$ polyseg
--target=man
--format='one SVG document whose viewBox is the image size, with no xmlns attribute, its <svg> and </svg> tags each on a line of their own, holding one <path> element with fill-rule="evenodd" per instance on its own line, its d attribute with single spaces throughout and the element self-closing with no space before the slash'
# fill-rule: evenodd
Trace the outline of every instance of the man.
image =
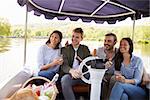
<svg viewBox="0 0 150 100">
<path fill-rule="evenodd" d="M 113 67 L 114 63 L 114 58 L 117 51 L 117 48 L 115 48 L 115 44 L 117 43 L 117 39 L 116 35 L 112 33 L 109 33 L 105 35 L 104 43 L 104 47 L 101 47 L 96 50 L 96 55 L 102 59 L 106 59 L 109 60 L 105 63 L 105 67 L 108 69 L 105 74 L 103 78 L 102 84 L 101 87 L 102 87 L 101 90 L 101 100 L 105 100 L 108 99 L 109 93 L 107 92 L 110 92 L 109 87 L 110 84 L 109 84 L 112 74 L 113 76 L 114 71 Z"/>
<path fill-rule="evenodd" d="M 61 65 L 61 70 L 64 74 L 64 76 L 62 76 L 61 81 L 62 90 L 65 100 L 75 100 L 75 96 L 73 91 L 72 86 L 76 84 L 81 84 L 79 83 L 83 84 L 84 83 L 81 79 L 81 73 L 78 68 L 81 61 L 82 60 L 89 56 L 90 56 L 90 52 L 87 46 L 83 45 L 80 44 L 80 43 L 83 39 L 83 30 L 81 28 L 77 28 L 73 30 L 72 37 L 72 43 L 68 45 L 67 46 L 62 48 L 61 53 L 62 53 L 64 62 L 62 66 Z"/>
</svg>

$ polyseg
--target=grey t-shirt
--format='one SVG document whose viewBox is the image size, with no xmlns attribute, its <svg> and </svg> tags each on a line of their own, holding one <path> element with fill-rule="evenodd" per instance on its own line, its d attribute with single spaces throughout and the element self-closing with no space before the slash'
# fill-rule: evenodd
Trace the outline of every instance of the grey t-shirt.
<svg viewBox="0 0 150 100">
<path fill-rule="evenodd" d="M 45 44 L 46 45 L 42 45 L 39 49 L 37 59 L 37 64 L 39 69 L 41 69 L 41 66 L 51 63 L 53 60 L 59 57 L 60 57 L 60 49 L 54 49 L 49 47 Z M 55 66 L 50 68 L 51 70 L 57 72 L 59 69 L 59 65 L 57 65 Z"/>
<path fill-rule="evenodd" d="M 96 51 L 96 56 L 97 56 L 101 59 L 106 59 L 106 53 L 104 51 L 104 47 L 99 47 Z"/>
<path fill-rule="evenodd" d="M 106 59 L 106 53 L 104 51 L 104 47 L 99 47 L 96 51 L 96 56 L 97 56 L 101 59 Z M 106 73 L 110 73 L 113 74 L 114 72 L 114 59 L 116 52 L 117 54 L 118 49 L 116 48 L 115 47 L 115 52 L 112 58 L 112 63 L 113 63 L 112 67 L 109 68 L 106 72 Z"/>
</svg>

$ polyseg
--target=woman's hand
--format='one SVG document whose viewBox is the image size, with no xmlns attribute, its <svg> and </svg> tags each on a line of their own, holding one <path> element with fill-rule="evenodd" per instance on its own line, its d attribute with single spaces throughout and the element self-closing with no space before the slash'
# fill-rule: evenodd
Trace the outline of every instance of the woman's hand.
<svg viewBox="0 0 150 100">
<path fill-rule="evenodd" d="M 61 65 L 63 64 L 63 59 L 59 59 L 59 60 L 58 64 Z"/>
<path fill-rule="evenodd" d="M 52 65 L 62 65 L 63 63 L 63 59 L 57 58 L 55 59 L 54 59 L 52 63 L 54 64 Z"/>
<path fill-rule="evenodd" d="M 123 83 L 126 83 L 126 78 L 124 76 L 120 75 L 116 75 L 116 80 Z"/>
<path fill-rule="evenodd" d="M 47 69 L 55 66 L 56 65 L 62 65 L 63 63 L 63 59 L 57 58 L 55 59 L 50 63 L 42 66 L 41 69 L 42 70 L 47 70 Z"/>
</svg>

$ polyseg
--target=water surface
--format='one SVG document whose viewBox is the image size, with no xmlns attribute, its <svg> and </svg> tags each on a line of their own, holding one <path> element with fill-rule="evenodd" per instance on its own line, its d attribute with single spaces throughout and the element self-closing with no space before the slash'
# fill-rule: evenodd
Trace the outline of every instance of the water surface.
<svg viewBox="0 0 150 100">
<path fill-rule="evenodd" d="M 1 82 L 5 80 L 13 74 L 22 68 L 23 68 L 24 56 L 24 39 L 12 38 L 0 38 L 0 82 Z M 40 46 L 45 43 L 47 39 L 29 39 L 27 42 L 27 55 L 26 64 L 34 68 L 36 68 L 36 62 L 37 52 Z M 141 57 L 144 63 L 144 65 L 147 69 L 148 72 L 150 72 L 150 44 L 145 45 L 141 44 L 135 44 L 135 48 L 134 53 L 135 54 L 140 57 Z M 91 52 L 93 49 L 99 47 L 99 46 L 103 46 L 103 44 L 102 42 L 94 41 L 82 41 L 82 44 L 84 44 L 88 46 Z M 65 43 L 68 40 L 69 40 L 69 43 L 71 43 L 70 41 L 71 39 L 63 39 L 62 44 L 63 47 Z M 118 44 L 117 45 L 118 47 Z"/>
</svg>

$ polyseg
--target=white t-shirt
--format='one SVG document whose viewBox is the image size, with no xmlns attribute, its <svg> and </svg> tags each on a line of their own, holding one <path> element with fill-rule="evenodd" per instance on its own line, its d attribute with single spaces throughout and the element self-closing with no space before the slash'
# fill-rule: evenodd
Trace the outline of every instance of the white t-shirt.
<svg viewBox="0 0 150 100">
<path fill-rule="evenodd" d="M 79 67 L 79 61 L 75 58 L 77 58 L 77 52 L 78 48 L 74 48 L 75 52 L 75 54 L 73 64 L 73 68 L 76 69 Z"/>
</svg>

